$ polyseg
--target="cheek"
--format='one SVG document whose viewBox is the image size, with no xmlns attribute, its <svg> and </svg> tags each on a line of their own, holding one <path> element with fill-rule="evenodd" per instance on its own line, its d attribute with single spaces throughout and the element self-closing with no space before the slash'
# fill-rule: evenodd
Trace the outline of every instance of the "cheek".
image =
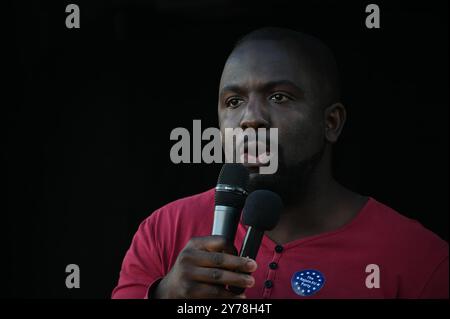
<svg viewBox="0 0 450 319">
<path fill-rule="evenodd" d="M 322 133 L 320 122 L 316 120 L 312 121 L 311 119 L 302 118 L 296 117 L 298 118 L 287 120 L 285 125 L 279 128 L 279 139 L 280 149 L 283 154 L 283 158 L 286 164 L 295 163 L 312 155 L 320 148 L 323 138 L 323 131 Z"/>
</svg>

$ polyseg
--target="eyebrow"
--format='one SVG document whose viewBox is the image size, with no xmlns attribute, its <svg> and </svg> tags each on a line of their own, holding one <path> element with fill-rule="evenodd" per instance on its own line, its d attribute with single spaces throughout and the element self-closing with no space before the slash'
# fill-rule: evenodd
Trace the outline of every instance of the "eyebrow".
<svg viewBox="0 0 450 319">
<path fill-rule="evenodd" d="M 294 82 L 287 80 L 279 80 L 277 81 L 270 81 L 265 83 L 261 85 L 258 89 L 264 91 L 270 90 L 278 86 L 286 85 L 292 87 L 296 90 L 301 94 L 303 94 L 303 90 L 298 87 Z M 247 91 L 245 87 L 235 84 L 230 84 L 232 85 L 227 85 L 222 88 L 221 91 L 221 95 L 222 95 L 226 92 L 235 92 L 239 94 L 242 94 Z"/>
</svg>

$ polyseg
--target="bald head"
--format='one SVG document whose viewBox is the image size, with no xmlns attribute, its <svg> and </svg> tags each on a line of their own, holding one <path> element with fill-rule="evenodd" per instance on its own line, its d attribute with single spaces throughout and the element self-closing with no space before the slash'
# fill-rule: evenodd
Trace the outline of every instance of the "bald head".
<svg viewBox="0 0 450 319">
<path fill-rule="evenodd" d="M 254 31 L 244 36 L 238 40 L 227 62 L 234 62 L 233 60 L 242 58 L 243 55 L 254 54 L 258 51 L 267 49 L 285 51 L 278 56 L 281 60 L 284 53 L 296 59 L 290 59 L 291 63 L 290 67 L 294 69 L 298 73 L 305 91 L 315 102 L 317 104 L 322 107 L 326 107 L 332 104 L 340 101 L 340 88 L 338 70 L 334 56 L 329 48 L 320 40 L 312 36 L 299 32 L 287 29 L 279 28 L 262 28 Z"/>
</svg>

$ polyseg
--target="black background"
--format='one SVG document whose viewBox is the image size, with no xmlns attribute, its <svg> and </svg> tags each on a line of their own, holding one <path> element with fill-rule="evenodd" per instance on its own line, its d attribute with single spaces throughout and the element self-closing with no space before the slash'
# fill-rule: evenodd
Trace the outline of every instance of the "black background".
<svg viewBox="0 0 450 319">
<path fill-rule="evenodd" d="M 283 26 L 313 34 L 327 43 L 336 54 L 343 82 L 343 101 L 349 112 L 348 122 L 336 148 L 335 173 L 339 181 L 356 191 L 376 198 L 409 217 L 416 219 L 447 241 L 448 239 L 448 1 L 375 1 L 381 8 L 381 29 L 366 29 L 365 24 L 365 6 L 372 2 L 356 1 L 301 1 L 251 2 L 202 0 L 122 1 L 74 1 L 81 9 L 81 29 L 65 28 L 65 6 L 71 2 L 16 2 L 11 13 L 13 39 L 11 65 L 14 71 L 8 82 L 12 85 L 5 107 L 6 142 L 2 150 L 6 164 L 7 208 L 2 228 L 6 238 L 2 256 L 2 297 L 108 298 L 118 279 L 121 261 L 140 222 L 155 209 L 172 200 L 214 187 L 220 165 L 192 164 L 175 165 L 170 162 L 169 151 L 174 142 L 168 139 L 174 127 L 185 127 L 192 131 L 192 119 L 201 119 L 203 128 L 217 125 L 217 91 L 222 68 L 235 40 L 245 33 L 262 26 Z M 81 267 L 81 288 L 69 290 L 65 286 L 65 266 L 72 262 Z"/>
</svg>

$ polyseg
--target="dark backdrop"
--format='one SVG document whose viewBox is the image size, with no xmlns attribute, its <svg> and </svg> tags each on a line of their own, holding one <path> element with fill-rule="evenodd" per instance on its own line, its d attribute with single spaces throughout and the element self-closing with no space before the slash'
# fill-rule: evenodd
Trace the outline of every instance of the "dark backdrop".
<svg viewBox="0 0 450 319">
<path fill-rule="evenodd" d="M 336 54 L 343 80 L 343 101 L 350 111 L 347 125 L 336 148 L 335 174 L 342 183 L 361 193 L 372 196 L 415 219 L 448 241 L 448 1 L 375 1 L 381 8 L 381 30 L 365 29 L 365 1 L 304 1 L 294 6 L 294 1 L 251 1 L 244 5 L 239 1 L 189 0 L 125 1 L 75 1 L 81 8 L 81 29 L 65 29 L 65 6 L 71 2 L 18 1 L 7 15 L 13 18 L 11 30 L 13 37 L 11 65 L 14 71 L 8 82 L 13 85 L 4 104 L 6 142 L 2 150 L 6 164 L 7 208 L 2 229 L 6 237 L 2 258 L 3 271 L 1 296 L 8 297 L 108 298 L 117 280 L 122 259 L 140 222 L 155 209 L 172 200 L 214 187 L 220 165 L 193 164 L 175 165 L 170 162 L 169 151 L 174 142 L 169 141 L 170 130 L 179 126 L 191 128 L 193 119 L 201 119 L 203 127 L 216 126 L 217 91 L 221 70 L 234 41 L 246 32 L 261 26 L 285 26 L 313 34 L 324 40 Z M 65 268 L 71 262 L 81 267 L 81 288 L 69 290 L 65 286 Z"/>
</svg>

